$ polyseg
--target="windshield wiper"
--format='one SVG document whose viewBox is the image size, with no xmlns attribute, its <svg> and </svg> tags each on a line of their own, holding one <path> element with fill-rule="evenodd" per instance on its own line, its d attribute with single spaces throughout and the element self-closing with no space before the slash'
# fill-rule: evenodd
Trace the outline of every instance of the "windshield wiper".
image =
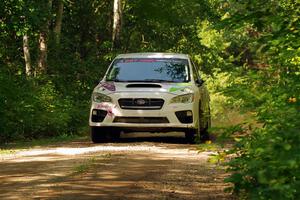
<svg viewBox="0 0 300 200">
<path fill-rule="evenodd" d="M 127 80 L 123 80 L 115 79 L 106 79 L 106 81 L 119 82 L 129 82 Z"/>
<path fill-rule="evenodd" d="M 170 80 L 156 79 L 146 79 L 142 82 L 159 82 L 160 83 L 164 82 L 173 83 L 177 81 L 174 81 Z"/>
</svg>

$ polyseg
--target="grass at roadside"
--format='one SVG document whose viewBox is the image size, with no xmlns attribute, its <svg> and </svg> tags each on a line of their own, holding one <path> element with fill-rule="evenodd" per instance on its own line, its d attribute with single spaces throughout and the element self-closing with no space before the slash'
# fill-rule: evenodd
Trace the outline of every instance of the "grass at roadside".
<svg viewBox="0 0 300 200">
<path fill-rule="evenodd" d="M 11 143 L 4 144 L 0 145 L 0 154 L 12 154 L 22 150 L 24 150 L 36 147 L 45 146 L 56 144 L 59 144 L 72 141 L 81 140 L 85 139 L 88 137 L 85 135 L 75 135 L 63 134 L 58 136 L 50 138 L 39 139 L 27 141 L 18 141 Z"/>
<path fill-rule="evenodd" d="M 211 151 L 216 151 L 222 149 L 222 148 L 221 144 L 215 143 L 211 143 L 213 142 L 209 140 L 202 144 L 200 144 L 197 146 L 197 150 L 200 152 Z"/>
<path fill-rule="evenodd" d="M 7 149 L 2 149 L 2 146 L 0 149 L 0 155 L 7 154 L 12 154 L 16 152 L 17 152 L 17 150 Z"/>
<path fill-rule="evenodd" d="M 222 164 L 229 159 L 231 159 L 227 156 L 227 152 L 232 149 L 237 140 L 242 136 L 246 134 L 249 128 L 249 123 L 253 126 L 259 126 L 255 121 L 254 114 L 252 113 L 243 113 L 236 109 L 227 109 L 223 108 L 224 112 L 216 112 L 212 119 L 212 128 L 209 129 L 210 135 L 210 140 L 205 142 L 198 145 L 197 148 L 199 152 L 213 152 L 208 160 L 208 162 L 216 164 Z"/>
<path fill-rule="evenodd" d="M 82 163 L 78 165 L 73 168 L 73 173 L 71 174 L 79 174 L 83 173 L 87 171 L 94 165 L 96 161 L 96 157 L 91 157 L 93 158 L 90 158 L 86 160 Z"/>
<path fill-rule="evenodd" d="M 72 171 L 73 171 L 71 175 L 76 175 L 80 174 L 85 173 L 95 166 L 97 163 L 97 162 L 101 160 L 110 158 L 112 155 L 111 153 L 107 153 L 99 156 L 94 156 L 90 158 L 85 160 L 81 163 L 75 166 Z"/>
</svg>

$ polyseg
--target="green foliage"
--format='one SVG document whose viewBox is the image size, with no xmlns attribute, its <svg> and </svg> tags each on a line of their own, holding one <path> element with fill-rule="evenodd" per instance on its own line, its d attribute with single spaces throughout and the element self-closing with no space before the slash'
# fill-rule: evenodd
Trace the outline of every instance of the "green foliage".
<svg viewBox="0 0 300 200">
<path fill-rule="evenodd" d="M 199 43 L 196 36 L 194 26 L 197 19 L 203 19 L 213 13 L 208 2 L 203 0 L 199 1 L 200 0 L 168 0 L 160 1 L 139 0 L 135 1 L 128 1 L 124 10 L 124 17 L 123 44 L 125 51 L 155 51 L 162 52 L 166 51 L 191 53 L 196 49 L 200 49 Z"/>
<path fill-rule="evenodd" d="M 223 119 L 227 117 L 226 113 L 227 113 L 229 109 L 236 108 L 238 103 L 239 102 L 234 102 L 234 104 L 232 104 L 232 102 L 229 97 L 224 94 L 225 89 L 227 89 L 232 83 L 232 78 L 233 74 L 228 72 L 221 72 L 221 68 L 215 68 L 212 73 L 212 74 L 209 75 L 204 73 L 203 74 L 202 78 L 206 81 L 206 84 L 210 92 L 211 104 L 211 113 L 213 118 L 216 119 Z"/>
<path fill-rule="evenodd" d="M 58 91 L 54 83 L 49 79 L 27 80 L 20 77 L 11 77 L 6 73 L 2 72 L 0 73 L 1 91 L 1 97 L 0 130 L 0 139 L 1 143 L 15 139 L 23 139 L 27 140 L 37 138 L 62 135 L 67 133 L 70 134 L 77 132 L 87 119 L 87 112 L 84 110 L 88 110 L 88 100 L 77 102 L 70 96 L 63 96 L 61 92 Z"/>
<path fill-rule="evenodd" d="M 236 156 L 228 164 L 233 175 L 226 180 L 234 184 L 232 191 L 236 192 L 241 198 L 252 199 L 299 199 L 300 173 L 299 167 L 300 163 L 299 150 L 300 134 L 299 136 L 300 126 L 299 120 L 300 112 L 299 96 L 300 92 L 299 31 L 299 4 L 293 1 L 227 1 L 220 4 L 220 13 L 224 13 L 217 26 L 210 26 L 222 31 L 224 40 L 231 43 L 225 50 L 215 49 L 222 58 L 228 63 L 222 70 L 231 69 L 231 84 L 222 92 L 232 100 L 239 100 L 241 109 L 256 114 L 256 123 L 250 135 L 243 137 L 236 143 L 235 147 L 231 153 Z"/>
<path fill-rule="evenodd" d="M 16 140 L 50 137 L 65 134 L 74 134 L 87 127 L 90 95 L 96 81 L 100 80 L 115 52 L 110 52 L 110 28 L 108 24 L 112 7 L 112 2 L 108 1 L 100 3 L 95 0 L 70 2 L 65 0 L 61 45 L 56 46 L 53 38 L 52 29 L 55 22 L 55 10 L 58 2 L 53 0 L 53 7 L 49 10 L 47 6 L 47 1 L 15 0 L 5 0 L 0 3 L 0 103 L 0 143 Z M 48 46 L 48 71 L 41 77 L 25 77 L 25 69 L 22 48 L 22 38 L 25 33 L 29 36 L 29 43 L 33 72 L 37 67 L 37 60 L 39 56 L 38 43 L 38 35 L 43 29 L 48 19 L 50 19 L 49 29 Z"/>
<path fill-rule="evenodd" d="M 300 113 L 300 105 L 297 99 L 299 98 L 299 88 L 292 88 L 300 81 L 289 76 L 289 82 L 293 82 L 292 85 L 287 85 L 286 82 L 274 84 L 274 80 L 261 74 L 251 78 L 247 81 L 248 90 L 247 95 L 239 89 L 235 89 L 236 95 L 245 100 L 245 108 L 252 110 L 255 108 L 257 115 L 257 123 L 262 124 L 260 128 L 255 128 L 252 134 L 237 143 L 234 152 L 238 157 L 232 160 L 229 164 L 234 174 L 227 180 L 235 184 L 233 191 L 246 196 L 251 199 L 298 199 L 300 194 L 297 190 L 300 184 L 299 180 L 300 176 L 299 170 L 300 158 L 299 153 L 299 143 L 300 139 L 299 135 L 300 125 L 299 121 Z M 244 85 L 239 85 L 245 90 Z M 251 73 L 246 74 L 251 77 Z M 263 85 L 259 86 L 262 82 L 263 80 Z"/>
<path fill-rule="evenodd" d="M 58 4 L 57 0 L 52 0 L 52 7 L 49 7 L 48 1 L 18 0 L 5 0 L 0 2 L 0 56 L 1 96 L 0 135 L 1 143 L 18 139 L 29 139 L 67 133 L 75 133 L 82 127 L 87 126 L 88 106 L 91 92 L 96 82 L 100 80 L 110 62 L 118 53 L 148 51 L 170 51 L 190 53 L 202 50 L 202 45 L 198 41 L 195 23 L 207 17 L 211 17 L 214 13 L 209 2 L 193 0 L 179 1 L 166 1 L 152 2 L 147 0 L 129 1 L 123 2 L 123 22 L 120 48 L 111 50 L 111 33 L 113 1 L 107 0 L 103 1 L 93 0 L 64 1 L 64 7 L 61 37 L 59 46 L 55 40 L 53 31 Z M 22 45 L 23 35 L 29 36 L 29 46 L 33 74 L 38 69 L 39 48 L 39 36 L 40 32 L 46 32 L 48 49 L 47 73 L 38 78 L 35 73 L 32 77 L 26 77 Z"/>
</svg>

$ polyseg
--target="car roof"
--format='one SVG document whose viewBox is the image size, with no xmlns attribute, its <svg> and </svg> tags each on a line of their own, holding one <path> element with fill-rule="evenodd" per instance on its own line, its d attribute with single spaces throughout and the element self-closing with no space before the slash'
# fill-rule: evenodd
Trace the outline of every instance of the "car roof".
<svg viewBox="0 0 300 200">
<path fill-rule="evenodd" d="M 129 53 L 127 54 L 121 54 L 116 57 L 117 59 L 124 58 L 172 58 L 183 59 L 187 59 L 190 57 L 186 54 L 174 53 Z"/>
</svg>

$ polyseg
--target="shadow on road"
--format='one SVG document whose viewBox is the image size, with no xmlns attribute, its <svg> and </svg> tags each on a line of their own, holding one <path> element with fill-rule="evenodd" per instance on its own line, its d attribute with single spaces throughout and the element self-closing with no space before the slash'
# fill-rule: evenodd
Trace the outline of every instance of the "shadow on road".
<svg viewBox="0 0 300 200">
<path fill-rule="evenodd" d="M 122 134 L 120 140 L 115 143 L 106 142 L 106 143 L 93 144 L 89 138 L 80 139 L 66 143 L 58 144 L 30 149 L 0 160 L 0 199 L 37 199 L 98 199 L 117 200 L 122 199 L 126 200 L 155 199 L 172 199 L 176 200 L 183 199 L 191 200 L 206 199 L 232 199 L 230 195 L 223 192 L 224 188 L 229 187 L 223 181 L 227 174 L 221 169 L 207 162 L 210 152 L 197 152 L 197 145 L 191 145 L 186 143 L 183 133 L 161 133 L 157 134 L 143 133 L 131 133 L 129 134 Z"/>
<path fill-rule="evenodd" d="M 186 139 L 185 141 L 184 134 L 182 133 L 138 133 L 128 133 L 126 134 L 122 134 L 120 140 L 119 138 L 118 143 L 132 143 L 149 142 L 158 143 L 177 144 L 187 144 Z"/>
<path fill-rule="evenodd" d="M 201 157 L 190 158 L 188 151 L 185 156 L 175 159 L 175 157 L 167 157 L 163 154 L 147 152 L 139 152 L 135 153 L 113 153 L 105 157 L 102 155 L 81 155 L 80 157 L 68 156 L 59 156 L 47 155 L 47 159 L 39 160 L 37 156 L 35 161 L 27 162 L 6 162 L 0 163 L 1 182 L 0 193 L 0 199 L 21 199 L 25 195 L 27 199 L 106 199 L 112 200 L 126 199 L 130 200 L 151 199 L 172 199 L 176 200 L 183 199 L 195 200 L 202 199 L 230 199 L 228 195 L 224 194 L 223 189 L 227 186 L 223 182 L 224 175 L 222 171 L 215 169 L 202 160 Z"/>
</svg>

